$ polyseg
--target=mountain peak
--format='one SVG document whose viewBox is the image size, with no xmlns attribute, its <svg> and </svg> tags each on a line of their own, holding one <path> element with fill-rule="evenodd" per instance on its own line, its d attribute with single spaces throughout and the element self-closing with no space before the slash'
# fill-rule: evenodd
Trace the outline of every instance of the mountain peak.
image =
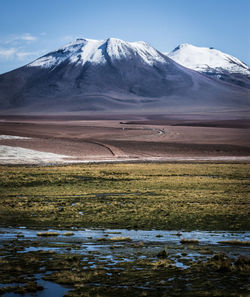
<svg viewBox="0 0 250 297">
<path fill-rule="evenodd" d="M 180 44 L 175 48 L 174 49 L 172 52 L 174 52 L 184 48 L 186 48 L 192 46 L 190 47 L 194 46 L 188 43 L 183 43 L 181 44 Z"/>
<path fill-rule="evenodd" d="M 222 52 L 212 47 L 208 48 L 209 47 L 199 47 L 191 44 L 185 43 L 176 47 L 173 51 L 168 54 L 168 58 L 169 57 L 178 63 L 188 68 L 201 72 L 209 71 L 209 69 L 214 69 L 218 71 L 221 69 L 234 73 L 240 73 L 250 75 L 249 67 L 238 59 L 228 54 Z"/>
<path fill-rule="evenodd" d="M 126 42 L 118 38 L 111 37 L 107 39 L 106 42 L 109 43 L 126 43 Z"/>
<path fill-rule="evenodd" d="M 191 69 L 205 74 L 213 78 L 218 79 L 241 86 L 245 87 L 250 88 L 250 68 L 246 64 L 242 62 L 238 59 L 228 54 L 222 52 L 212 47 L 200 47 L 185 43 L 178 46 L 171 52 L 167 54 L 167 56 L 183 66 Z"/>
</svg>

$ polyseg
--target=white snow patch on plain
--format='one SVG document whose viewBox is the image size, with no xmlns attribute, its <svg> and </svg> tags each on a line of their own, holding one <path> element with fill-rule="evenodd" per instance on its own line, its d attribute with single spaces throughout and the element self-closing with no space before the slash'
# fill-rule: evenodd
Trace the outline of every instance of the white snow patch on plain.
<svg viewBox="0 0 250 297">
<path fill-rule="evenodd" d="M 68 156 L 46 152 L 42 152 L 30 149 L 25 149 L 25 148 L 0 145 L 0 164 L 36 164 L 51 163 L 62 162 L 67 158 L 71 158 Z"/>
<path fill-rule="evenodd" d="M 219 72 L 223 70 L 226 70 L 232 73 L 240 73 L 246 75 L 250 75 L 250 68 L 245 64 L 238 59 L 230 55 L 213 48 L 199 47 L 189 44 L 182 44 L 171 52 L 167 54 L 167 56 L 183 66 L 200 72 L 209 71 L 209 68 L 217 70 Z"/>
<path fill-rule="evenodd" d="M 23 139 L 27 140 L 28 139 L 32 139 L 29 137 L 23 137 L 19 136 L 5 135 L 0 135 L 0 140 L 12 140 L 12 139 L 14 140 L 19 139 Z"/>
<path fill-rule="evenodd" d="M 80 163 L 84 164 L 99 163 L 112 163 L 135 162 L 153 162 L 151 161 L 160 162 L 167 162 L 198 161 L 239 161 L 250 162 L 250 156 L 246 156 L 242 157 L 234 156 L 196 157 L 158 157 L 126 158 L 114 158 L 92 159 L 87 160 L 85 159 L 80 159 L 69 156 L 51 153 L 46 152 L 42 152 L 30 149 L 25 149 L 25 148 L 0 145 L 0 164 L 38 164 L 43 165 L 56 164 L 69 164 Z"/>
</svg>

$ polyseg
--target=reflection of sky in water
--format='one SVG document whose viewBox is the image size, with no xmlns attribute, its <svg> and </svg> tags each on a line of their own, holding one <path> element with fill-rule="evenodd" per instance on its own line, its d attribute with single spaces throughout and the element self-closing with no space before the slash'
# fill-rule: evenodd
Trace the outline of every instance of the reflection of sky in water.
<svg viewBox="0 0 250 297">
<path fill-rule="evenodd" d="M 152 230 L 151 231 L 143 230 L 109 229 L 87 229 L 81 230 L 73 229 L 73 236 L 66 236 L 62 235 L 69 230 L 61 230 L 49 229 L 48 232 L 56 232 L 60 235 L 46 237 L 37 236 L 37 232 L 44 232 L 40 230 L 31 230 L 24 227 L 18 228 L 0 228 L 0 240 L 5 241 L 5 240 L 16 239 L 18 235 L 23 237 L 18 237 L 18 241 L 27 240 L 38 240 L 43 246 L 33 246 L 32 241 L 18 251 L 18 253 L 33 252 L 40 251 L 72 254 L 77 253 L 83 255 L 83 260 L 94 269 L 97 262 L 105 264 L 107 267 L 124 262 L 146 259 L 156 261 L 157 259 L 156 255 L 166 246 L 168 247 L 168 258 L 174 261 L 177 267 L 184 268 L 188 267 L 187 261 L 191 261 L 204 260 L 211 256 L 211 252 L 204 250 L 200 251 L 208 245 L 215 252 L 219 251 L 222 247 L 230 256 L 235 257 L 240 254 L 247 254 L 248 249 L 244 246 L 233 246 L 218 244 L 219 241 L 235 240 L 244 241 L 249 240 L 250 232 L 227 232 L 223 231 L 219 232 L 197 231 L 186 232 L 178 231 Z M 182 238 L 189 239 L 194 239 L 199 241 L 199 245 L 194 245 L 198 249 L 194 249 L 188 244 L 181 245 L 180 241 Z M 108 239 L 115 237 L 129 237 L 133 242 L 111 241 L 113 240 L 96 241 L 101 238 Z M 94 256 L 93 263 L 89 262 L 88 255 Z M 140 246 L 139 242 L 145 243 Z M 58 246 L 62 243 L 62 247 Z"/>
<path fill-rule="evenodd" d="M 26 246 L 18 251 L 18 253 L 33 252 L 39 251 L 74 254 L 78 253 L 83 255 L 83 261 L 88 261 L 88 254 L 94 255 L 93 266 L 96 262 L 103 263 L 107 265 L 114 265 L 120 262 L 148 259 L 154 260 L 159 251 L 163 249 L 165 245 L 168 247 L 169 258 L 173 260 L 179 268 L 186 268 L 186 265 L 181 262 L 187 260 L 194 261 L 211 256 L 210 253 L 205 251 L 206 256 L 198 250 L 191 249 L 189 244 L 182 245 L 179 241 L 183 238 L 188 239 L 194 239 L 199 241 L 199 245 L 195 245 L 199 249 L 208 245 L 213 246 L 213 250 L 219 250 L 223 245 L 218 243 L 219 241 L 236 240 L 244 241 L 249 240 L 250 232 L 217 232 L 197 231 L 185 232 L 175 231 L 153 230 L 149 231 L 145 230 L 105 229 L 96 229 L 74 230 L 72 236 L 66 236 L 62 235 L 69 230 L 61 230 L 49 229 L 48 232 L 57 232 L 59 236 L 37 236 L 37 232 L 44 232 L 40 230 L 31 230 L 24 227 L 18 228 L 0 228 L 0 240 L 4 241 L 12 239 L 25 240 L 39 240 L 43 246 L 33 246 L 32 241 Z M 222 247 L 227 250 L 228 254 L 232 256 L 236 256 L 240 253 L 247 254 L 247 247 L 243 246 L 226 246 Z M 108 239 L 115 237 L 130 237 L 132 242 L 113 241 L 112 240 L 96 241 L 101 238 Z M 145 242 L 142 246 L 138 245 L 139 242 Z M 137 242 L 137 246 L 133 246 L 133 241 Z M 62 248 L 57 245 L 63 244 Z M 57 244 L 54 248 L 53 244 Z M 184 256 L 181 252 L 185 252 Z M 182 247 L 182 250 L 177 250 Z"/>
<path fill-rule="evenodd" d="M 8 293 L 1 295 L 4 297 L 17 297 L 21 296 L 22 297 L 32 297 L 36 296 L 37 297 L 47 297 L 51 296 L 56 297 L 61 297 L 65 295 L 65 294 L 70 290 L 62 286 L 52 282 L 42 280 L 38 275 L 38 284 L 43 286 L 44 288 L 44 290 L 35 292 L 35 293 L 18 294 L 12 293 Z M 5 285 L 8 286 L 9 286 L 9 284 Z"/>
<path fill-rule="evenodd" d="M 189 239 L 194 239 L 198 240 L 202 244 L 215 244 L 219 241 L 234 240 L 250 240 L 250 232 L 234 232 L 218 231 L 214 232 L 204 231 L 189 231 L 191 232 L 156 230 L 137 230 L 115 229 L 86 229 L 84 230 L 73 230 L 74 235 L 70 237 L 70 241 L 79 240 L 84 243 L 91 240 L 87 238 L 91 236 L 93 240 L 104 237 L 108 238 L 117 237 L 130 237 L 133 241 L 154 242 L 179 243 L 182 238 Z M 0 232 L 5 232 L 4 234 L 0 234 L 0 239 L 7 239 L 16 238 L 16 234 L 23 235 L 25 239 L 31 239 L 35 237 L 37 238 L 37 232 L 44 232 L 41 230 L 32 230 L 22 227 L 17 229 L 11 228 L 0 228 Z M 45 231 L 54 232 L 58 232 L 60 235 L 56 237 L 56 241 L 62 241 L 67 242 L 68 240 L 62 234 L 70 230 L 60 230 L 50 229 Z M 48 238 L 41 238 L 41 240 L 48 240 Z M 87 248 L 91 251 L 91 246 Z M 177 235 L 179 232 L 180 236 Z"/>
</svg>

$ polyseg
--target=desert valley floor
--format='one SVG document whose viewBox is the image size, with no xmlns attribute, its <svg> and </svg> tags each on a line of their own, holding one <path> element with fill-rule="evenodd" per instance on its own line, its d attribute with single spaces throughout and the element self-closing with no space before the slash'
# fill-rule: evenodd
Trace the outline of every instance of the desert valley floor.
<svg viewBox="0 0 250 297">
<path fill-rule="evenodd" d="M 39 152 L 51 153 L 61 155 L 54 159 L 57 163 L 90 161 L 94 162 L 109 161 L 115 162 L 122 161 L 191 161 L 208 160 L 213 161 L 220 160 L 228 161 L 232 160 L 241 161 L 249 160 L 250 152 L 250 120 L 219 120 L 207 119 L 198 115 L 192 118 L 188 115 L 180 120 L 177 116 L 131 116 L 113 116 L 112 120 L 87 116 L 36 116 L 31 117 L 19 116 L 2 116 L 0 122 L 0 146 L 15 147 L 34 150 Z M 25 163 L 29 162 L 42 163 L 53 162 L 53 158 L 46 161 L 46 156 L 36 160 L 30 156 L 30 161 L 18 156 L 18 151 L 14 159 L 12 150 L 8 156 L 5 149 L 5 159 L 1 158 L 1 163 Z M 24 150 L 28 154 L 33 152 Z"/>
</svg>

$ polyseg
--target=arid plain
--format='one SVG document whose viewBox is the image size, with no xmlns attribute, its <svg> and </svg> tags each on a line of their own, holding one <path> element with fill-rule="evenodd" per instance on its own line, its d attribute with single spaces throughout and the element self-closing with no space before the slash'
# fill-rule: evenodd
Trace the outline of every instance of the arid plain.
<svg viewBox="0 0 250 297">
<path fill-rule="evenodd" d="M 113 115 L 110 120 L 104 117 L 78 116 L 49 116 L 2 116 L 0 123 L 0 134 L 5 135 L 28 137 L 27 139 L 0 139 L 0 145 L 18 147 L 67 156 L 67 158 L 61 159 L 65 162 L 78 162 L 91 161 L 95 162 L 108 161 L 116 162 L 123 161 L 198 161 L 204 160 L 217 161 L 245 161 L 250 160 L 250 120 L 242 119 L 226 120 L 228 119 L 216 120 L 197 115 L 193 116 L 186 115 L 181 119 L 176 116 L 141 116 Z M 22 163 L 22 159 L 15 163 Z"/>
</svg>

